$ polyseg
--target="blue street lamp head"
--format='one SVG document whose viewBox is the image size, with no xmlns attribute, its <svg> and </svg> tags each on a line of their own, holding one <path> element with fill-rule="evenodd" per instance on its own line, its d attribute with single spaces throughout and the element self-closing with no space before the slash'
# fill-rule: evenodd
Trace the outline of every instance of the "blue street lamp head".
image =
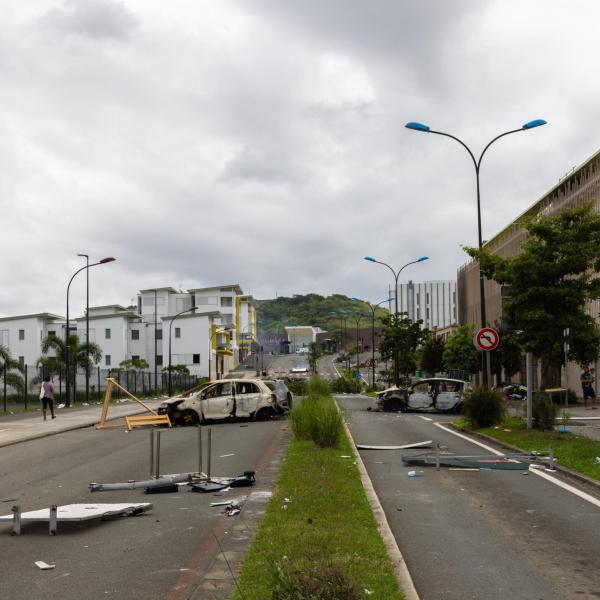
<svg viewBox="0 0 600 600">
<path fill-rule="evenodd" d="M 395 300 L 395 297 L 391 297 L 389 298 L 383 302 L 390 302 Z"/>
<path fill-rule="evenodd" d="M 429 259 L 429 257 L 427 256 L 423 256 L 419 258 L 417 262 L 421 262 Z"/>
<path fill-rule="evenodd" d="M 365 260 L 372 262 L 376 262 L 376 259 L 370 256 L 365 256 L 364 259 Z"/>
<path fill-rule="evenodd" d="M 541 126 L 547 124 L 546 120 L 541 119 L 537 119 L 524 124 L 522 127 L 523 130 L 526 130 Z"/>
<path fill-rule="evenodd" d="M 427 125 L 417 122 L 410 122 L 405 125 L 406 128 L 412 129 L 417 131 L 428 132 L 430 131 L 430 127 Z"/>
</svg>

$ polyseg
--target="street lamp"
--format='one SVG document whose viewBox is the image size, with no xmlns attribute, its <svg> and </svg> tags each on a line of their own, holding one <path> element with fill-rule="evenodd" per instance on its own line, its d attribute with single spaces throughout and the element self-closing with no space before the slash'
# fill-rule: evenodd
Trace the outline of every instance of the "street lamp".
<svg viewBox="0 0 600 600">
<path fill-rule="evenodd" d="M 394 297 L 390 297 L 374 305 L 368 302 L 365 302 L 371 311 L 372 315 L 372 387 L 375 388 L 375 312 L 377 307 L 384 303 L 388 302 L 388 303 L 395 299 Z M 353 297 L 352 300 L 363 302 L 359 298 Z"/>
<path fill-rule="evenodd" d="M 86 260 L 86 345 L 86 359 L 87 357 L 86 366 L 86 384 L 85 399 L 86 403 L 89 403 L 89 342 L 89 271 L 89 255 L 85 254 L 79 254 L 76 256 L 84 257 Z"/>
<path fill-rule="evenodd" d="M 66 374 L 65 391 L 66 397 L 65 406 L 70 407 L 70 338 L 69 299 L 70 285 L 77 274 L 84 270 L 89 270 L 91 267 L 115 261 L 115 257 L 106 257 L 95 263 L 89 264 L 89 258 L 86 265 L 79 269 L 74 273 L 69 281 L 67 288 L 66 301 L 66 323 L 65 344 L 65 348 L 66 358 L 65 356 Z M 89 295 L 88 298 L 88 307 L 86 315 L 87 322 L 86 326 L 88 338 L 87 342 L 89 345 Z M 79 255 L 83 257 L 88 255 Z"/>
<path fill-rule="evenodd" d="M 492 139 L 485 147 L 477 160 L 469 147 L 461 140 L 453 135 L 443 132 L 433 130 L 427 125 L 417 122 L 410 122 L 405 125 L 406 128 L 422 132 L 435 134 L 447 137 L 453 139 L 463 146 L 471 157 L 475 168 L 476 178 L 477 204 L 478 238 L 478 245 L 481 250 L 483 245 L 482 234 L 480 200 L 480 168 L 483 157 L 490 146 L 499 139 L 510 134 L 529 130 L 546 124 L 547 122 L 542 119 L 537 119 L 526 123 L 520 128 L 504 132 Z M 480 268 L 479 278 L 480 298 L 480 311 L 481 327 L 486 327 L 485 301 L 484 278 Z M 491 382 L 490 363 L 490 357 L 489 352 L 482 352 L 482 371 L 484 375 L 484 385 L 489 388 Z"/>
<path fill-rule="evenodd" d="M 182 314 L 196 310 L 199 307 L 193 306 L 192 307 L 184 310 L 178 313 L 171 318 L 169 328 L 169 349 L 168 372 L 168 396 L 171 397 L 172 395 L 172 354 L 171 349 L 172 335 L 172 325 L 174 320 Z"/>
<path fill-rule="evenodd" d="M 397 318 L 398 312 L 398 278 L 401 273 L 407 266 L 425 261 L 430 258 L 426 256 L 423 256 L 402 266 L 397 272 L 387 263 L 377 260 L 370 256 L 365 256 L 364 260 L 386 266 L 393 273 L 395 280 L 395 315 Z M 397 350 L 394 351 L 394 372 L 395 386 L 399 385 L 399 364 Z"/>
</svg>

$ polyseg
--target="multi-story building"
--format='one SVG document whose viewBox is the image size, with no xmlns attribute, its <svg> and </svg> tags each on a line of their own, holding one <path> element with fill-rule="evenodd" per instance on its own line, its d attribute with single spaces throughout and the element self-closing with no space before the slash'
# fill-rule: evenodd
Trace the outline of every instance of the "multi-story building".
<svg viewBox="0 0 600 600">
<path fill-rule="evenodd" d="M 423 320 L 423 328 L 431 329 L 446 327 L 457 322 L 457 302 L 456 281 L 446 280 L 442 281 L 428 281 L 417 283 L 412 281 L 398 286 L 398 311 L 406 312 L 411 320 Z M 390 289 L 390 296 L 394 297 L 394 291 Z M 393 308 L 394 303 L 392 300 L 390 312 Z"/>
<path fill-rule="evenodd" d="M 100 346 L 102 353 L 100 368 L 116 369 L 126 359 L 145 359 L 149 372 L 158 371 L 169 364 L 169 356 L 172 365 L 185 365 L 193 375 L 204 377 L 221 377 L 235 366 L 256 338 L 256 317 L 253 298 L 244 294 L 239 285 L 229 285 L 194 289 L 183 292 L 170 287 L 140 290 L 136 306 L 125 307 L 118 305 L 89 307 L 89 339 Z M 35 366 L 41 354 L 41 342 L 46 336 L 55 335 L 64 339 L 66 323 L 64 317 L 47 313 L 0 318 L 0 344 L 8 348 L 12 355 L 26 365 Z M 82 342 L 86 339 L 86 316 L 71 319 L 69 327 L 72 333 L 76 333 Z"/>
<path fill-rule="evenodd" d="M 519 253 L 527 233 L 521 224 L 524 218 L 539 215 L 555 215 L 566 209 L 592 202 L 596 211 L 600 212 L 600 151 L 563 178 L 521 215 L 485 243 L 485 247 L 499 256 L 506 258 Z M 459 268 L 457 282 L 458 293 L 459 323 L 464 324 L 470 323 L 480 326 L 480 318 L 479 265 L 474 261 L 470 261 Z M 495 282 L 486 279 L 484 283 L 486 316 L 487 324 L 501 325 L 503 288 Z M 600 322 L 600 300 L 588 303 L 588 313 Z M 578 365 L 569 365 L 568 380 L 572 382 L 578 380 Z M 552 383 L 558 383 L 556 374 Z"/>
</svg>

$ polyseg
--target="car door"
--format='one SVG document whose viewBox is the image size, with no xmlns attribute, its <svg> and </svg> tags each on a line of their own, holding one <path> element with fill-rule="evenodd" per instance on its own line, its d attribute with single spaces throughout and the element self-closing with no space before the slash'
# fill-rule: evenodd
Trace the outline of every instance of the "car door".
<svg viewBox="0 0 600 600">
<path fill-rule="evenodd" d="M 202 411 L 205 418 L 212 419 L 221 419 L 226 418 L 232 415 L 234 410 L 234 400 L 232 383 L 228 381 L 223 381 L 212 386 L 204 392 L 202 400 Z"/>
<path fill-rule="evenodd" d="M 459 402 L 462 389 L 462 385 L 458 382 L 446 381 L 440 381 L 438 384 L 438 392 L 436 398 L 436 408 L 439 410 L 452 410 Z"/>
<path fill-rule="evenodd" d="M 256 383 L 249 381 L 238 381 L 236 384 L 236 416 L 241 417 L 248 417 L 255 413 L 260 406 L 262 399 L 262 395 Z"/>
<path fill-rule="evenodd" d="M 413 385 L 409 393 L 408 400 L 408 408 L 416 410 L 429 408 L 433 405 L 433 401 L 435 388 L 435 382 L 422 381 Z"/>
</svg>

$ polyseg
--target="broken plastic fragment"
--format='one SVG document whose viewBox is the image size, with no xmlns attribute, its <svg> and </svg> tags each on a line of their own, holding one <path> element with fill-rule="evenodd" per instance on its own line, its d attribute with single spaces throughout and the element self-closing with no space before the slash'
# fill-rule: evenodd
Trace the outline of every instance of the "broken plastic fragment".
<svg viewBox="0 0 600 600">
<path fill-rule="evenodd" d="M 54 569 L 55 565 L 54 564 L 50 565 L 46 563 L 43 561 L 35 561 L 35 563 L 34 563 L 39 569 L 44 570 Z"/>
</svg>

